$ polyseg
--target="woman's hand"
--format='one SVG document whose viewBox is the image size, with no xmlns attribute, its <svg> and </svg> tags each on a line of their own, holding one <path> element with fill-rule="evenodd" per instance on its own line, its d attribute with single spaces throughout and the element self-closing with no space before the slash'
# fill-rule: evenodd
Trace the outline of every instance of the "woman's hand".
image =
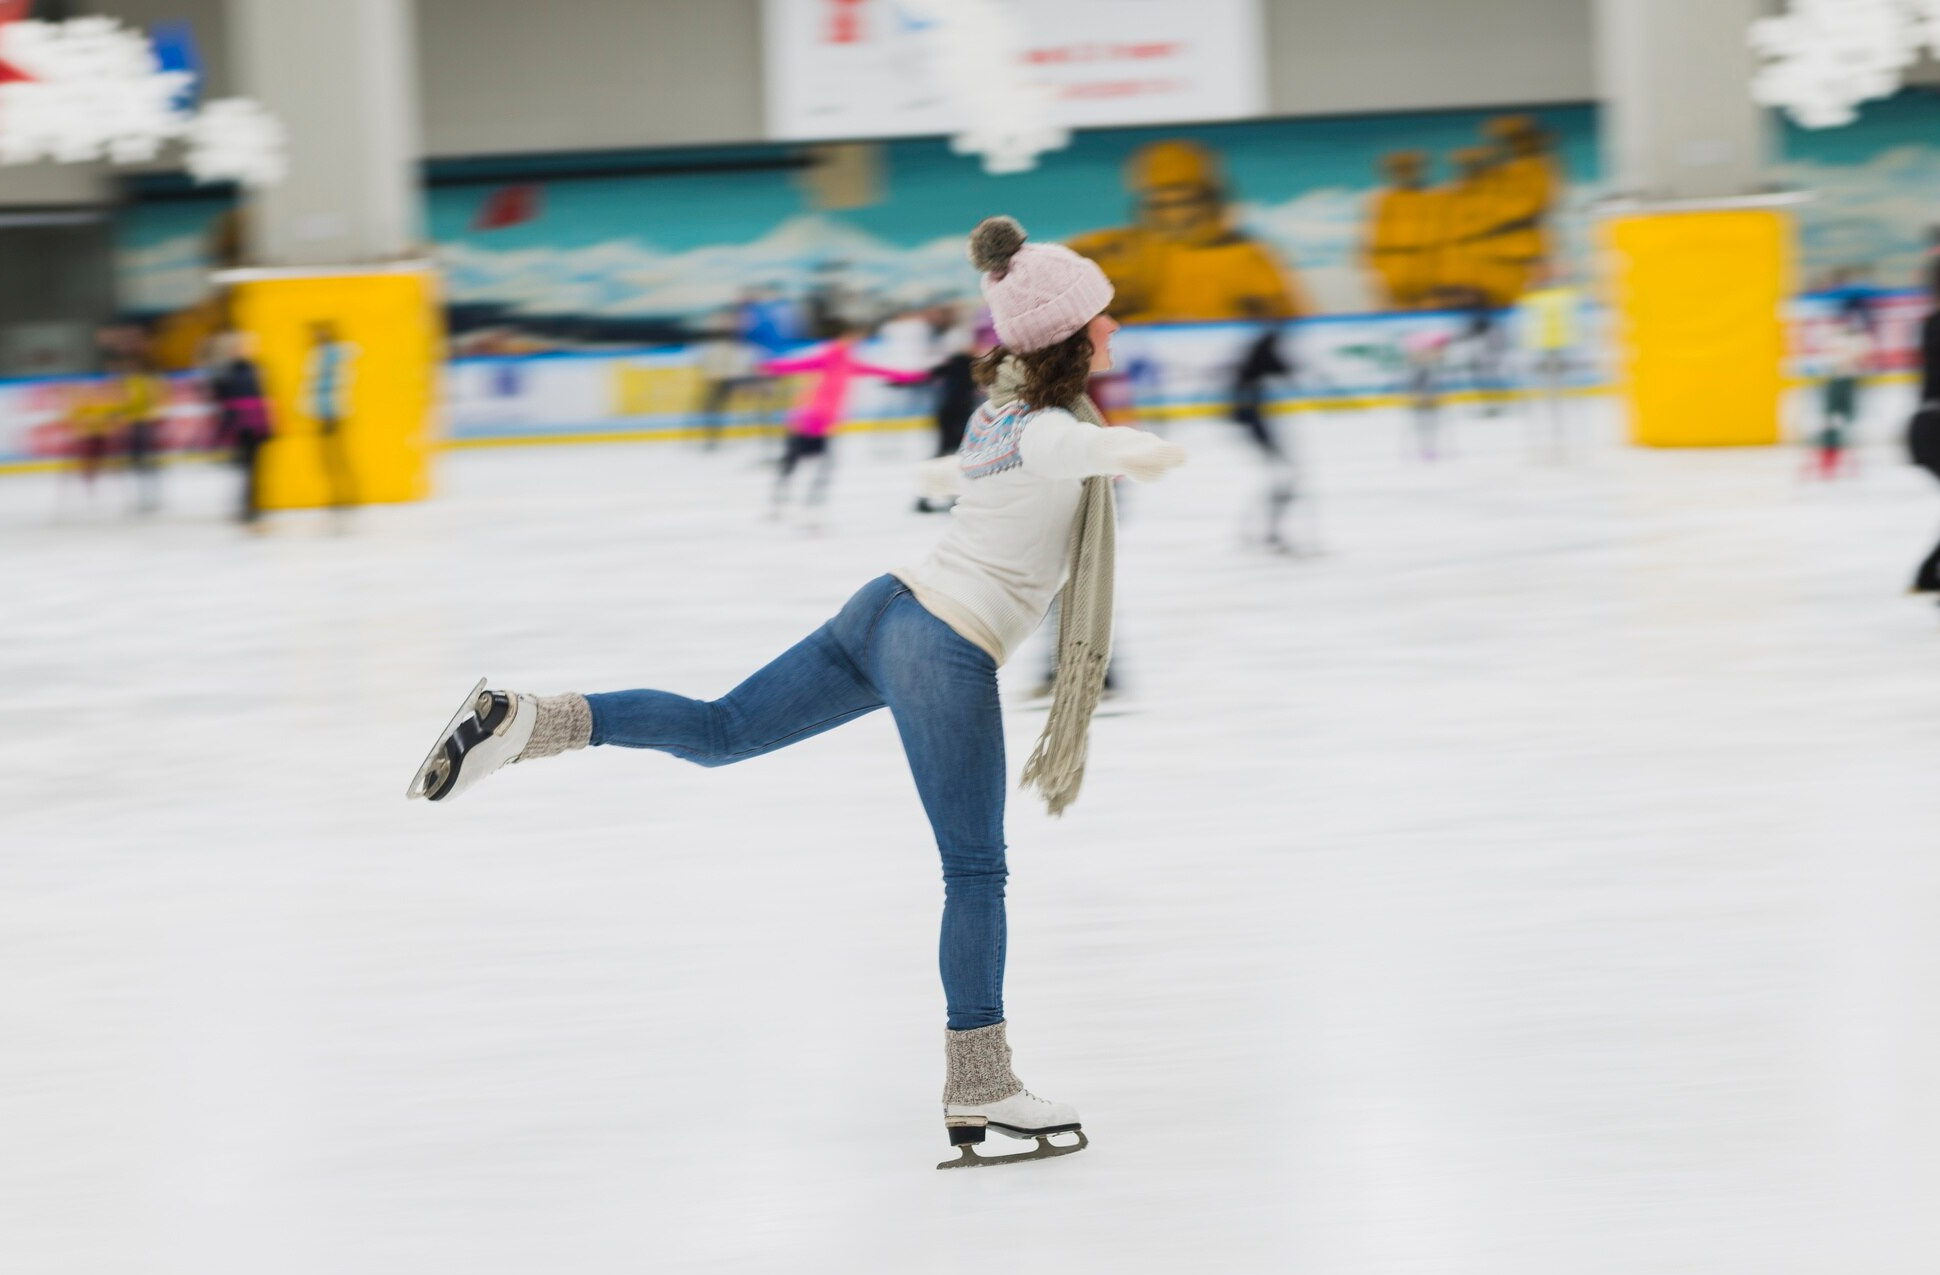
<svg viewBox="0 0 1940 1275">
<path fill-rule="evenodd" d="M 960 459 L 953 454 L 924 462 L 917 468 L 917 479 L 919 494 L 926 499 L 939 502 L 960 496 L 963 492 L 963 482 Z"/>
<path fill-rule="evenodd" d="M 1186 461 L 1187 453 L 1182 447 L 1150 433 L 1127 427 L 1114 427 L 1106 430 L 1104 444 L 1115 471 L 1139 481 L 1154 481 Z"/>
</svg>

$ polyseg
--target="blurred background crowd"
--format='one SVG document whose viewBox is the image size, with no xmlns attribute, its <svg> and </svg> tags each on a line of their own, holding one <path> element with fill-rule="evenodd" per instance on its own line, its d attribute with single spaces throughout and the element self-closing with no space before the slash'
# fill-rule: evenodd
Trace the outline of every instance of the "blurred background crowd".
<svg viewBox="0 0 1940 1275">
<path fill-rule="evenodd" d="M 1597 225 L 1620 199 L 1693 181 L 1743 193 L 1798 191 L 1784 375 L 1817 381 L 1858 359 L 1860 380 L 1913 375 L 1940 178 L 1940 106 L 1918 69 L 1844 128 L 1811 131 L 1741 101 L 1756 141 L 1660 138 L 1675 155 L 1638 169 L 1625 95 L 1665 92 L 1596 64 L 1595 5 L 1477 4 L 1423 26 L 1447 38 L 1432 58 L 1386 50 L 1357 20 L 1286 5 L 1228 5 L 1192 45 L 1179 13 L 1159 6 L 1111 41 L 1090 30 L 1113 21 L 1069 5 L 1032 46 L 1033 64 L 1062 68 L 1080 127 L 1023 173 L 1005 173 L 921 131 L 936 94 L 898 72 L 934 33 L 924 5 L 781 5 L 765 22 L 753 2 L 697 13 L 579 14 L 541 25 L 497 11 L 460 14 L 427 0 L 414 14 L 417 66 L 396 68 L 415 101 L 347 108 L 322 89 L 293 107 L 392 148 L 364 163 L 393 170 L 342 198 L 403 204 L 370 242 L 361 212 L 330 212 L 317 198 L 193 178 L 163 158 L 137 165 L 33 164 L 0 171 L 0 471 L 112 465 L 143 476 L 142 508 L 154 504 L 156 461 L 178 455 L 276 458 L 286 437 L 318 437 L 308 332 L 269 352 L 260 409 L 223 410 L 217 387 L 237 356 L 237 270 L 308 260 L 423 260 L 437 271 L 432 435 L 448 444 L 781 428 L 790 389 L 764 384 L 763 362 L 845 335 L 887 366 L 925 372 L 976 346 L 981 317 L 957 242 L 979 212 L 1001 207 L 1099 261 L 1113 280 L 1137 392 L 1118 395 L 1150 418 L 1218 411 L 1261 324 L 1284 325 L 1290 373 L 1269 387 L 1276 407 L 1412 402 L 1424 386 L 1480 396 L 1606 388 L 1616 371 Z M 19 29 L 103 13 L 145 31 L 188 102 L 244 89 L 289 97 L 277 59 L 303 55 L 260 33 L 277 15 L 188 0 L 103 6 L 15 1 L 3 14 Z M 926 389 L 862 383 L 849 406 L 858 425 L 920 425 L 934 417 L 938 381 Z M 308 131 L 294 130 L 295 179 L 345 191 L 325 159 L 302 160 Z M 857 140 L 832 119 L 874 103 L 877 137 Z M 606 45 L 633 47 L 652 73 L 616 80 L 626 66 Z M 484 67 L 521 68 L 512 89 L 487 92 Z M 1750 68 L 1741 24 L 1712 37 Z M 1821 422 L 1793 412 L 1787 432 L 1812 437 Z M 1855 353 L 1845 319 L 1857 313 L 1867 347 Z"/>
</svg>

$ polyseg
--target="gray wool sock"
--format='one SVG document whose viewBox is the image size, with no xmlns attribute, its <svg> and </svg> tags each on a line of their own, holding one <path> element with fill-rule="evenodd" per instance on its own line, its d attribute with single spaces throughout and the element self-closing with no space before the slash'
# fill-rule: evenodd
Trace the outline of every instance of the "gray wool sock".
<svg viewBox="0 0 1940 1275">
<path fill-rule="evenodd" d="M 943 1101 L 948 1105 L 979 1105 L 999 1101 L 1022 1091 L 1024 1085 L 1010 1070 L 1011 1053 L 1006 1040 L 1006 1023 L 1000 1023 L 961 1032 L 946 1030 L 947 1078 Z"/>
<path fill-rule="evenodd" d="M 590 743 L 592 721 L 590 706 L 583 694 L 571 693 L 549 697 L 531 697 L 537 711 L 533 733 L 516 760 L 521 761 L 558 755 L 570 750 L 584 748 Z"/>
</svg>

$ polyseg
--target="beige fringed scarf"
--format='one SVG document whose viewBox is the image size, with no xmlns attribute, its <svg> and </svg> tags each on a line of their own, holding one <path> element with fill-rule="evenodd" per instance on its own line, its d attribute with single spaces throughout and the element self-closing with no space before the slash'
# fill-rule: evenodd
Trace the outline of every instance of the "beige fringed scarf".
<svg viewBox="0 0 1940 1275">
<path fill-rule="evenodd" d="M 1083 780 L 1088 750 L 1088 727 L 1100 700 L 1110 656 L 1115 562 L 1115 499 L 1111 477 L 1095 476 L 1085 480 L 1071 536 L 1069 575 L 1060 594 L 1056 666 L 1048 721 L 1021 774 L 1022 785 L 1037 787 L 1055 817 L 1076 799 Z M 991 403 L 1001 405 L 1017 398 L 1023 378 L 1015 361 L 1003 364 L 990 390 Z M 1103 427 L 1108 424 L 1088 395 L 1064 406 L 1077 419 Z"/>
</svg>

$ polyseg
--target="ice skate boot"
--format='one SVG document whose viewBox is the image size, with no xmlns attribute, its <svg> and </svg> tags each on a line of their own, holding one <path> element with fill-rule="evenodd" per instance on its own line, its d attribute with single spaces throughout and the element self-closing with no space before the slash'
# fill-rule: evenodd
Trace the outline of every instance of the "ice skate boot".
<svg viewBox="0 0 1940 1275">
<path fill-rule="evenodd" d="M 591 724 L 590 710 L 583 696 L 541 697 L 522 693 L 488 690 L 485 679 L 480 680 L 448 723 L 407 788 L 407 797 L 441 801 L 459 794 L 490 773 L 509 763 L 557 754 L 589 743 Z"/>
<path fill-rule="evenodd" d="M 937 1168 L 978 1167 L 1058 1157 L 1084 1149 L 1089 1144 L 1074 1107 L 1045 1100 L 1025 1090 L 1010 1069 L 1004 1022 L 982 1028 L 946 1032 L 946 1050 L 949 1068 L 945 1094 L 945 1126 L 951 1145 L 958 1150 L 958 1158 L 939 1163 Z M 1034 1149 L 989 1157 L 975 1150 L 993 1130 L 1009 1138 L 1037 1141 Z M 1076 1142 L 1052 1143 L 1053 1135 L 1073 1135 Z"/>
<path fill-rule="evenodd" d="M 1074 1107 L 1050 1101 L 1024 1090 L 998 1102 L 972 1105 L 945 1104 L 945 1126 L 952 1146 L 958 1149 L 958 1158 L 937 1164 L 939 1169 L 988 1166 L 1069 1155 L 1089 1145 Z M 984 1142 L 988 1130 L 1019 1140 L 1035 1139 L 1037 1145 L 1030 1150 L 999 1155 L 982 1155 L 975 1149 Z M 1072 1134 L 1076 1141 L 1061 1144 L 1051 1141 L 1053 1135 Z"/>
</svg>

